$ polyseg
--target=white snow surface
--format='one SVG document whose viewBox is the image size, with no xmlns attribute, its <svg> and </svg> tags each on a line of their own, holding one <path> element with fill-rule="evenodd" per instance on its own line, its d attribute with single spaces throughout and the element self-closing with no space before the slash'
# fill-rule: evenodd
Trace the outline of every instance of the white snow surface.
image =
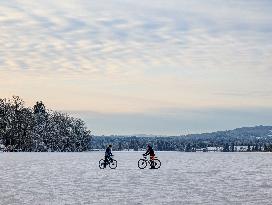
<svg viewBox="0 0 272 205">
<path fill-rule="evenodd" d="M 116 170 L 105 169 L 101 171 L 98 166 L 98 162 L 103 156 L 104 152 L 86 152 L 84 153 L 0 153 L 0 204 L 52 204 L 56 205 L 69 204 L 163 204 L 171 205 L 176 204 L 257 204 L 271 204 L 272 198 L 272 153 L 195 153 L 173 152 L 156 152 L 163 166 L 157 170 L 146 169 L 141 171 L 137 166 L 137 162 L 143 152 L 114 152 L 114 158 L 119 162 Z"/>
</svg>

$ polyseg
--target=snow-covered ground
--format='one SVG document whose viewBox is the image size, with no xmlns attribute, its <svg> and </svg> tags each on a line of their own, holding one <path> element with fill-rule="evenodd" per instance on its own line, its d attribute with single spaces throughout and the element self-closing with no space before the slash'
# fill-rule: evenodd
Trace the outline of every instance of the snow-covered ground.
<svg viewBox="0 0 272 205">
<path fill-rule="evenodd" d="M 101 171 L 98 167 L 98 160 L 103 157 L 103 152 L 88 152 L 86 153 L 0 153 L 0 204 L 54 204 L 58 205 L 63 204 L 165 204 L 169 205 L 178 204 L 271 204 L 272 198 L 272 153 L 193 153 L 171 152 L 157 152 L 158 156 L 162 162 L 162 167 L 157 170 L 141 170 L 137 168 L 137 161 L 141 156 L 141 152 L 114 152 L 118 165 L 116 170 L 105 169 Z"/>
</svg>

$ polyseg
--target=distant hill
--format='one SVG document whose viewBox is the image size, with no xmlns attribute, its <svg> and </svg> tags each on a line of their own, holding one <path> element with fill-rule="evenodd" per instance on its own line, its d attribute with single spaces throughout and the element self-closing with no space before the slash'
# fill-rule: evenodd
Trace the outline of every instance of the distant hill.
<svg viewBox="0 0 272 205">
<path fill-rule="evenodd" d="M 242 139 L 252 140 L 259 139 L 263 139 L 270 140 L 272 137 L 272 126 L 264 126 L 260 125 L 260 126 L 251 127 L 247 127 L 237 128 L 233 130 L 221 131 L 214 132 L 210 133 L 194 134 L 185 135 L 186 137 L 190 137 L 197 140 L 198 139 L 220 138 L 227 138 L 231 140 Z"/>
</svg>

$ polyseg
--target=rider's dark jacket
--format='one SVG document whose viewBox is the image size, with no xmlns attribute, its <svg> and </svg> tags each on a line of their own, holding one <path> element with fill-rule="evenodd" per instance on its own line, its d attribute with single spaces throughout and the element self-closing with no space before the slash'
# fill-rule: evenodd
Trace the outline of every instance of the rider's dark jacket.
<svg viewBox="0 0 272 205">
<path fill-rule="evenodd" d="M 111 148 L 109 147 L 108 146 L 105 152 L 105 157 L 109 157 L 112 156 Z"/>
<path fill-rule="evenodd" d="M 144 155 L 156 156 L 155 155 L 154 150 L 153 150 L 151 146 L 149 147 L 148 148 L 145 154 Z"/>
</svg>

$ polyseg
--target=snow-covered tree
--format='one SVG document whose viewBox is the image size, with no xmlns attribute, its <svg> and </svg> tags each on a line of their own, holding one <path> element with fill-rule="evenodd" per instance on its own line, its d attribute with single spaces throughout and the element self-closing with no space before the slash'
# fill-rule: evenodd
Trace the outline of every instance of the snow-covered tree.
<svg viewBox="0 0 272 205">
<path fill-rule="evenodd" d="M 16 95 L 11 99 L 0 99 L 0 143 L 5 146 L 7 151 L 84 151 L 88 150 L 91 137 L 91 133 L 86 127 L 84 122 L 79 119 L 71 117 L 64 113 L 47 110 L 45 106 L 41 101 L 36 103 L 32 109 L 24 106 L 24 101 Z"/>
</svg>

